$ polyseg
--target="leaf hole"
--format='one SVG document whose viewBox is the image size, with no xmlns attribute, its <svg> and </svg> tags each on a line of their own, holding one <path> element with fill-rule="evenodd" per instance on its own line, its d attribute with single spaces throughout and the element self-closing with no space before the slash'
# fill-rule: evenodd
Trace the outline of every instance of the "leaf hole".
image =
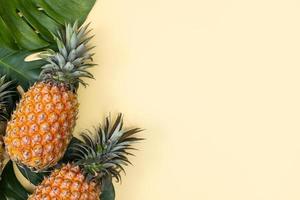
<svg viewBox="0 0 300 200">
<path fill-rule="evenodd" d="M 36 7 L 39 12 L 40 12 L 49 18 L 53 20 L 58 23 L 60 23 L 52 17 L 47 13 L 45 9 L 38 5 Z"/>
<path fill-rule="evenodd" d="M 18 14 L 19 16 L 32 30 L 39 35 L 40 33 L 37 29 L 36 30 L 32 24 L 31 24 L 20 10 L 16 9 L 17 16 Z"/>
<path fill-rule="evenodd" d="M 38 6 L 37 5 L 37 10 L 40 11 L 44 11 L 44 9 L 42 7 Z"/>
</svg>

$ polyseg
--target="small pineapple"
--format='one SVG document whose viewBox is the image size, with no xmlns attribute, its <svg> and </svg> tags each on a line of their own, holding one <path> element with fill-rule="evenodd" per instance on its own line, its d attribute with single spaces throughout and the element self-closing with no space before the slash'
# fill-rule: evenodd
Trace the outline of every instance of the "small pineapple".
<svg viewBox="0 0 300 200">
<path fill-rule="evenodd" d="M 16 109 L 7 125 L 7 133 L 4 139 L 6 149 L 11 159 L 19 164 L 24 165 L 36 171 L 42 171 L 55 165 L 63 156 L 70 141 L 77 117 L 79 103 L 78 105 L 76 90 L 80 84 L 87 85 L 82 79 L 84 77 L 93 78 L 93 75 L 86 70 L 94 65 L 90 63 L 93 55 L 89 53 L 88 43 L 92 37 L 88 37 L 88 25 L 79 29 L 76 22 L 72 27 L 69 23 L 63 31 L 59 31 L 55 37 L 59 51 L 57 52 L 49 50 L 40 56 L 49 64 L 43 66 L 39 81 L 34 84 L 23 96 Z"/>
<path fill-rule="evenodd" d="M 111 127 L 110 121 L 107 117 L 105 125 L 103 128 L 99 127 L 96 131 L 95 137 L 91 137 L 92 132 L 83 133 L 81 134 L 84 140 L 84 143 L 71 145 L 70 149 L 73 150 L 70 156 L 75 158 L 73 162 L 63 166 L 59 169 L 57 169 L 37 187 L 35 191 L 29 198 L 29 200 L 93 200 L 100 200 L 101 186 L 104 178 L 113 177 L 119 181 L 121 178 L 119 172 L 124 170 L 123 165 L 130 163 L 127 156 L 132 154 L 127 151 L 132 149 L 132 144 L 141 139 L 135 137 L 135 134 L 141 131 L 141 129 L 122 130 L 123 120 L 121 113 Z"/>
<path fill-rule="evenodd" d="M 12 81 L 7 81 L 4 75 L 0 79 L 0 178 L 1 180 L 1 175 L 4 165 L 4 161 L 6 157 L 5 152 L 3 140 L 3 135 L 5 134 L 5 130 L 6 122 L 9 117 L 9 99 L 15 92 L 13 89 L 13 85 Z"/>
</svg>

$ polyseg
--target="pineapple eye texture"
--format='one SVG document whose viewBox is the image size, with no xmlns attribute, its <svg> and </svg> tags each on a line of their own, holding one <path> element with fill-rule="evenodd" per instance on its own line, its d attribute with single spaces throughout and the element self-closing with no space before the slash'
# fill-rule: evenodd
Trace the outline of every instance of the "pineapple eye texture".
<svg viewBox="0 0 300 200">
<path fill-rule="evenodd" d="M 56 164 L 62 157 L 69 143 L 75 123 L 78 111 L 78 105 L 73 106 L 68 102 L 73 102 L 77 98 L 75 94 L 59 87 L 42 82 L 39 82 L 35 84 L 25 93 L 26 101 L 21 101 L 12 117 L 13 120 L 8 122 L 7 128 L 6 143 L 8 154 L 16 161 L 36 170 L 43 170 Z M 30 145 L 31 143 L 35 145 L 40 145 L 31 153 Z M 59 142 L 57 143 L 54 139 L 54 135 Z M 48 152 L 45 155 L 41 152 Z M 21 139 L 21 143 L 17 142 Z M 53 151 L 53 147 L 55 147 L 55 151 Z"/>
</svg>

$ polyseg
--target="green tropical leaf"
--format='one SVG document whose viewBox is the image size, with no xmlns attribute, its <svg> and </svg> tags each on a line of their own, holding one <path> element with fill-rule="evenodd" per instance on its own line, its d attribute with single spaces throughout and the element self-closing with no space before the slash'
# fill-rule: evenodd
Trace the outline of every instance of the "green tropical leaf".
<svg viewBox="0 0 300 200">
<path fill-rule="evenodd" d="M 77 20 L 80 26 L 85 20 L 96 1 L 97 0 L 15 0 L 0 0 L 0 74 L 6 74 L 12 79 L 17 80 L 20 85 L 26 90 L 30 85 L 37 80 L 43 63 L 42 61 L 26 62 L 24 59 L 31 54 L 43 51 L 49 48 L 57 48 L 52 34 L 63 27 L 67 23 L 73 23 Z"/>
<path fill-rule="evenodd" d="M 25 200 L 27 199 L 29 194 L 27 192 L 24 187 L 20 184 L 16 177 L 13 169 L 13 165 L 11 161 L 5 166 L 0 183 L 0 192 L 1 190 L 0 200 Z"/>
<path fill-rule="evenodd" d="M 112 178 L 110 177 L 105 177 L 104 179 L 103 177 L 102 184 L 102 190 L 101 188 L 102 194 L 101 192 L 100 199 L 103 200 L 115 200 L 115 190 L 112 182 Z"/>
<path fill-rule="evenodd" d="M 55 43 L 51 33 L 55 32 L 67 22 L 70 23 L 74 23 L 77 19 L 80 25 L 83 23 L 95 3 L 96 0 L 20 0 L 0 0 L 0 34 L 1 38 L 0 42 L 0 46 L 8 47 L 15 50 L 18 46 L 21 49 L 35 50 L 47 47 L 50 43 Z"/>
<path fill-rule="evenodd" d="M 18 164 L 18 168 L 22 174 L 28 181 L 34 185 L 38 185 L 43 181 L 44 177 L 48 176 L 51 173 L 49 172 L 42 172 L 38 173 L 34 172 L 30 169 L 25 166 L 19 166 Z"/>
<path fill-rule="evenodd" d="M 5 48 L 0 48 L 0 74 L 6 74 L 12 79 L 17 80 L 20 85 L 25 89 L 27 89 L 31 83 L 32 83 L 38 79 L 39 74 L 41 66 L 44 64 L 44 61 L 40 61 L 42 60 L 27 62 L 23 60 L 29 55 L 33 53 L 31 52 L 26 50 L 18 51 L 12 50 Z"/>
</svg>

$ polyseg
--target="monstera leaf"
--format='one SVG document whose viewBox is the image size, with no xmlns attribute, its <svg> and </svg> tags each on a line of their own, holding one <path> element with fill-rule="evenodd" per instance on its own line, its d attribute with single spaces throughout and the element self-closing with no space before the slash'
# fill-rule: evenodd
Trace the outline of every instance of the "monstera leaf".
<svg viewBox="0 0 300 200">
<path fill-rule="evenodd" d="M 0 182 L 0 200 L 25 200 L 27 199 L 29 194 L 28 193 L 19 182 L 14 173 L 13 166 L 12 162 L 10 161 L 6 166 L 3 172 L 1 181 Z"/>
<path fill-rule="evenodd" d="M 95 3 L 96 0 L 8 0 L 0 0 L 0 74 L 7 74 L 10 78 L 15 79 L 26 89 L 29 85 L 37 79 L 40 69 L 42 63 L 39 61 L 29 62 L 25 62 L 25 57 L 44 50 L 55 44 L 52 34 L 62 27 L 66 22 L 71 23 L 78 21 L 80 25 L 83 23 Z"/>
<path fill-rule="evenodd" d="M 14 49 L 18 47 L 22 49 L 34 50 L 46 47 L 54 41 L 50 32 L 54 32 L 67 22 L 73 23 L 77 20 L 80 24 L 84 22 L 96 0 L 23 0 L 0 0 L 0 32 L 1 37 L 0 44 L 2 46 L 7 46 Z"/>
<path fill-rule="evenodd" d="M 27 50 L 22 50 L 18 51 L 5 48 L 0 48 L 0 74 L 7 74 L 11 79 L 15 80 L 25 89 L 27 89 L 29 85 L 38 79 L 38 75 L 40 71 L 40 69 L 44 62 L 40 60 L 36 61 L 27 62 L 26 63 L 25 58 L 31 54 L 32 54 L 32 52 Z"/>
</svg>

